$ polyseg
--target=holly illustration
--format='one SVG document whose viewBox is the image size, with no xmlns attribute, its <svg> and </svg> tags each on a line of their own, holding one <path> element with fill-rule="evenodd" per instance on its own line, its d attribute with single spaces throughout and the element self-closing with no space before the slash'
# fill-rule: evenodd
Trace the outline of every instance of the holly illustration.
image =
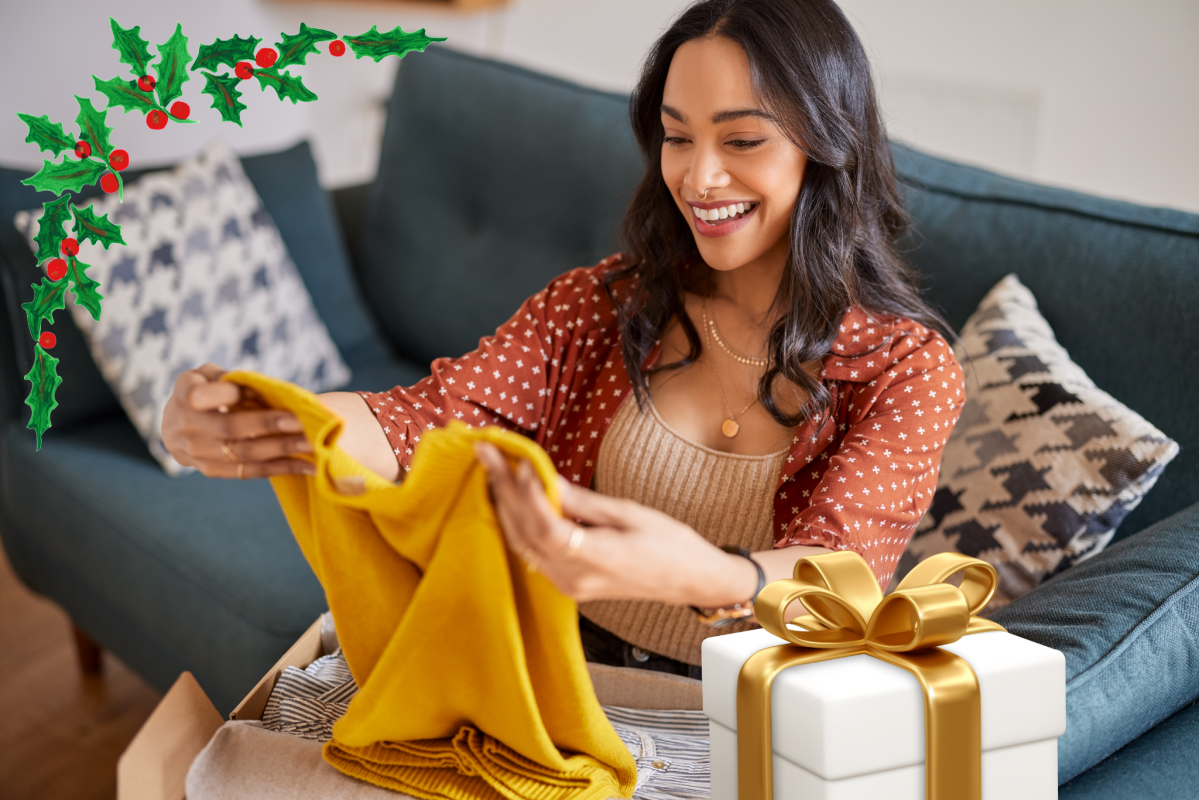
<svg viewBox="0 0 1199 800">
<path fill-rule="evenodd" d="M 59 361 L 47 352 L 57 344 L 54 332 L 41 330 L 44 324 L 54 324 L 54 313 L 64 309 L 67 291 L 97 321 L 101 316 L 100 283 L 86 274 L 90 266 L 78 260 L 81 240 L 105 248 L 125 244 L 120 227 L 90 207 L 73 206 L 70 195 L 98 182 L 101 189 L 123 201 L 123 171 L 130 165 L 129 152 L 112 146 L 107 114 L 112 109 L 139 113 L 151 129 L 162 130 L 171 122 L 193 124 L 190 104 L 181 98 L 192 71 L 204 77 L 201 93 L 208 96 L 223 121 L 242 124 L 244 82 L 256 78 L 261 90 L 273 89 L 280 101 L 309 102 L 318 99 L 293 68 L 306 65 L 307 55 L 322 53 L 319 45 L 328 42 L 328 54 L 339 58 L 351 47 L 358 59 L 368 55 L 377 62 L 390 55 L 399 57 L 445 39 L 426 37 L 424 29 L 407 34 L 398 27 L 380 34 L 375 26 L 359 36 L 346 36 L 301 24 L 297 34 L 282 33 L 273 47 L 259 47 L 263 38 L 235 36 L 200 46 L 193 57 L 181 24 L 153 54 L 138 25 L 127 29 L 110 17 L 113 48 L 130 72 L 107 80 L 92 75 L 94 90 L 108 102 L 103 110 L 96 109 L 90 98 L 78 96 L 77 138 L 47 116 L 17 115 L 28 128 L 26 141 L 51 154 L 40 169 L 23 183 L 56 196 L 44 204 L 33 244 L 38 264 L 45 264 L 46 276 L 33 286 L 33 300 L 22 305 L 34 347 L 32 368 L 24 377 L 32 385 L 25 402 L 32 411 L 27 427 L 35 431 L 38 450 L 57 402 L 55 392 L 63 379 L 56 373 Z"/>
</svg>

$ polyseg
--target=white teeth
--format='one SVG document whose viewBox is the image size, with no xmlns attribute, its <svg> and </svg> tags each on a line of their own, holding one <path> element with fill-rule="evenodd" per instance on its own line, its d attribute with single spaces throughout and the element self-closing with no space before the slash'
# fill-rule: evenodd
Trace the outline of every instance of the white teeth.
<svg viewBox="0 0 1199 800">
<path fill-rule="evenodd" d="M 693 207 L 693 212 L 697 218 L 714 224 L 718 221 L 733 218 L 746 213 L 754 208 L 754 203 L 735 203 L 725 207 L 710 209 L 706 209 Z"/>
<path fill-rule="evenodd" d="M 738 203 L 737 205 L 737 209 L 738 213 L 743 213 L 746 209 L 746 204 L 744 203 Z"/>
<path fill-rule="evenodd" d="M 726 219 L 729 215 L 729 211 L 727 207 L 723 207 L 719 209 L 719 215 L 720 219 Z"/>
</svg>

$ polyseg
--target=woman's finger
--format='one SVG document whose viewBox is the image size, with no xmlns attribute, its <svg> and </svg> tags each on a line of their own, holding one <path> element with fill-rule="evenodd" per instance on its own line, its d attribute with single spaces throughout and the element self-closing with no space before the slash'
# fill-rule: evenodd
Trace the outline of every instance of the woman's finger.
<svg viewBox="0 0 1199 800">
<path fill-rule="evenodd" d="M 184 398 L 188 407 L 195 411 L 214 411 L 236 405 L 241 400 L 241 388 L 236 384 L 225 381 L 208 381 L 195 371 L 180 376 L 180 380 L 194 384 L 185 390 Z"/>
<path fill-rule="evenodd" d="M 297 454 L 314 452 L 312 446 L 303 435 L 272 435 L 253 439 L 243 439 L 231 438 L 227 440 L 208 438 L 199 443 L 192 452 L 193 458 L 205 460 L 221 460 L 246 463 L 271 460 L 288 457 Z"/>
<path fill-rule="evenodd" d="M 564 480 L 561 495 L 563 516 L 580 519 L 592 525 L 623 529 L 629 527 L 636 516 L 637 505 L 627 501 L 606 496 L 577 485 L 568 484 Z"/>
<path fill-rule="evenodd" d="M 522 517 L 522 507 L 515 478 L 503 454 L 492 444 L 485 442 L 475 442 L 474 447 L 477 457 L 487 473 L 494 506 L 502 528 L 510 547 L 519 554 L 524 554 L 531 545 L 525 533 L 526 524 Z"/>
<path fill-rule="evenodd" d="M 312 463 L 298 458 L 282 458 L 268 461 L 232 463 L 221 460 L 204 460 L 199 462 L 197 466 L 204 475 L 211 477 L 242 479 L 246 480 L 284 475 L 315 475 L 315 468 Z"/>
<path fill-rule="evenodd" d="M 544 486 L 528 461 L 522 460 L 518 467 L 517 478 L 523 507 L 526 511 L 525 517 L 527 524 L 526 537 L 539 553 L 546 556 L 565 550 L 569 540 L 569 525 L 553 508 L 544 490 Z"/>
</svg>

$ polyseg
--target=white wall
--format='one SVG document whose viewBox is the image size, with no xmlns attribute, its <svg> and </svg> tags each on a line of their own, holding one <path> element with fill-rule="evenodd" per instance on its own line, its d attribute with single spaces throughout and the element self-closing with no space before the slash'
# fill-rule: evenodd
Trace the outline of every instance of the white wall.
<svg viewBox="0 0 1199 800">
<path fill-rule="evenodd" d="M 1021 177 L 1138 202 L 1199 211 L 1199 3 L 1138 0 L 842 0 L 873 59 L 892 134 L 928 150 Z M 106 78 L 122 73 L 107 28 L 109 14 L 126 26 L 138 24 L 152 44 L 166 39 L 178 20 L 195 46 L 235 33 L 259 35 L 273 43 L 279 30 L 295 31 L 300 21 L 342 32 L 401 26 L 449 37 L 449 46 L 511 61 L 602 88 L 628 91 L 647 46 L 685 3 L 681 0 L 517 0 L 498 10 L 469 13 L 448 11 L 429 4 L 154 0 L 0 0 L 0 163 L 36 168 L 41 162 L 14 113 L 21 111 L 70 123 L 76 114 L 72 93 L 92 93 L 90 73 Z M 397 62 L 356 61 L 315 55 L 301 74 L 321 100 L 296 107 L 249 88 L 244 130 L 220 121 L 195 82 L 184 89 L 200 124 L 151 132 L 135 114 L 113 114 L 114 140 L 130 152 L 135 164 L 169 163 L 221 135 L 243 154 L 275 149 L 306 137 L 312 140 L 325 186 L 339 186 L 368 180 L 374 172 L 385 100 Z"/>
</svg>

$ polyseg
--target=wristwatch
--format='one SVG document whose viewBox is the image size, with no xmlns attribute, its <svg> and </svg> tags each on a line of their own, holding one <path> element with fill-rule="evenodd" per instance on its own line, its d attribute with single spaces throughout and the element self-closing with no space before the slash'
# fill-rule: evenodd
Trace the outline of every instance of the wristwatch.
<svg viewBox="0 0 1199 800">
<path fill-rule="evenodd" d="M 697 615 L 700 622 L 714 628 L 724 626 L 753 615 L 753 605 L 758 595 L 766 585 L 765 573 L 761 565 L 751 557 L 751 552 L 745 548 L 725 545 L 719 548 L 725 552 L 745 558 L 755 567 L 758 579 L 757 587 L 748 601 L 714 609 L 704 609 L 694 606 L 690 607 Z"/>
</svg>

